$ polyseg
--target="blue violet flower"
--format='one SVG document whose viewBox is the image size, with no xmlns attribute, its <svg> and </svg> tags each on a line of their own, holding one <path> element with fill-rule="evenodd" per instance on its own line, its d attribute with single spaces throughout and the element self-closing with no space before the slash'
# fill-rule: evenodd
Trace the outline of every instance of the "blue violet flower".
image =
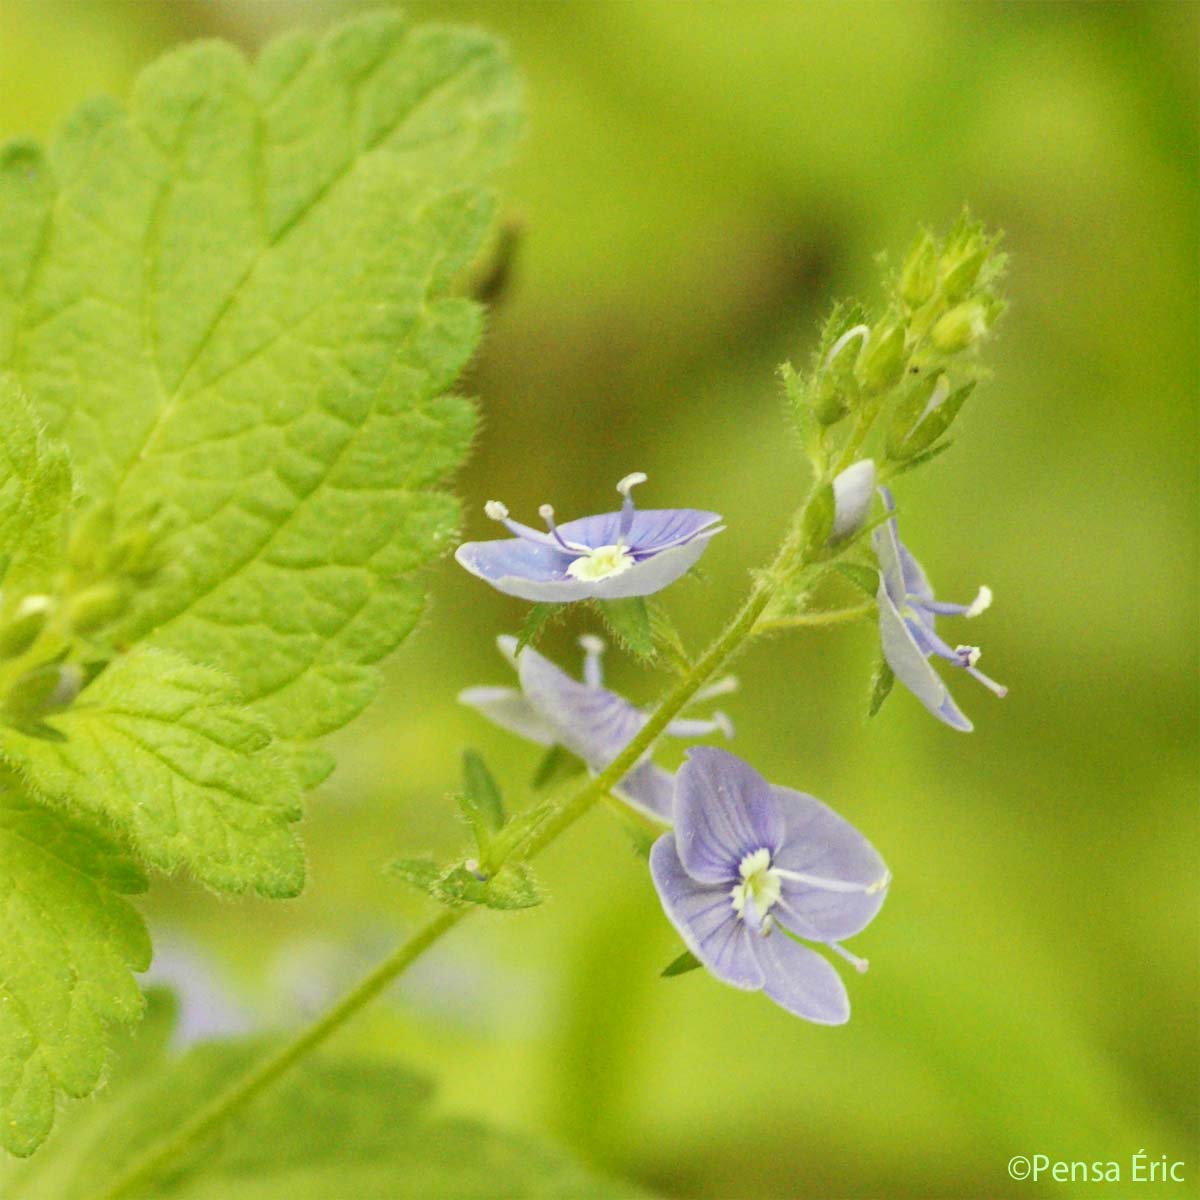
<svg viewBox="0 0 1200 1200">
<path fill-rule="evenodd" d="M 861 931 L 881 909 L 891 876 L 876 850 L 848 823 L 811 795 L 770 784 L 739 757 L 712 747 L 693 748 L 676 776 L 675 828 L 655 842 L 650 855 L 651 873 L 665 911 L 692 953 L 719 980 L 743 990 L 761 990 L 787 1011 L 816 1023 L 839 1024 L 849 1020 L 850 1007 L 845 985 L 827 958 L 795 939 L 823 944 L 864 972 L 868 964 L 842 948 L 840 941 Z"/>
<path fill-rule="evenodd" d="M 498 501 L 489 501 L 484 509 L 489 517 L 505 525 L 516 537 L 460 545 L 455 556 L 460 565 L 501 592 L 534 602 L 569 602 L 588 599 L 606 600 L 650 595 L 668 586 L 693 566 L 705 549 L 709 538 L 723 529 L 719 514 L 691 509 L 636 510 L 631 495 L 632 488 L 646 479 L 643 473 L 632 473 L 616 486 L 624 501 L 620 511 L 576 519 L 558 526 L 551 505 L 542 505 L 539 512 L 549 529 L 544 533 L 509 519 L 508 508 Z"/>
<path fill-rule="evenodd" d="M 970 606 L 937 601 L 923 569 L 899 539 L 894 515 L 873 533 L 873 544 L 879 562 L 880 582 L 877 597 L 883 655 L 895 675 L 934 715 L 956 730 L 970 732 L 974 726 L 957 705 L 929 661 L 935 655 L 968 672 L 998 696 L 1005 697 L 1007 689 L 976 669 L 982 651 L 971 645 L 950 646 L 936 632 L 935 624 L 937 615 L 975 618 L 988 608 L 992 600 L 991 590 L 983 585 Z M 888 488 L 879 489 L 889 512 L 894 512 L 893 498 Z"/>
<path fill-rule="evenodd" d="M 544 746 L 559 745 L 581 758 L 595 774 L 604 769 L 639 732 L 649 715 L 603 685 L 601 661 L 604 641 L 591 635 L 579 639 L 585 653 L 582 684 L 528 646 L 516 653 L 517 639 L 507 635 L 496 639 L 501 652 L 517 670 L 521 690 L 504 687 L 473 687 L 460 692 L 459 701 L 478 710 L 493 723 L 528 740 Z M 663 823 L 670 824 L 673 810 L 674 775 L 645 758 L 612 790 L 625 801 Z M 678 718 L 668 724 L 664 733 L 679 738 L 699 738 L 718 731 L 732 737 L 732 724 L 724 714 L 716 711 L 710 719 Z M 693 704 L 737 689 L 736 680 L 729 676 L 698 691 Z"/>
</svg>

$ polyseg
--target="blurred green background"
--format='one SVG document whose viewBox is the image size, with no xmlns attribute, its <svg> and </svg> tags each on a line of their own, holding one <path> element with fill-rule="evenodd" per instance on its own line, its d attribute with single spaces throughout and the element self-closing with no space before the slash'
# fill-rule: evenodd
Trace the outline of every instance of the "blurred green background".
<svg viewBox="0 0 1200 1200">
<path fill-rule="evenodd" d="M 443 1109 L 549 1135 L 581 1156 L 671 1196 L 797 1198 L 1197 1195 L 1200 1107 L 1197 732 L 1197 7 L 1192 4 L 894 3 L 412 3 L 414 16 L 480 23 L 506 36 L 529 85 L 530 132 L 502 196 L 525 230 L 512 278 L 468 383 L 485 415 L 477 452 L 460 479 L 471 536 L 490 536 L 481 502 L 498 496 L 525 520 L 547 499 L 566 517 L 605 507 L 626 471 L 649 472 L 641 503 L 718 509 L 730 526 L 704 558 L 708 581 L 674 588 L 669 605 L 694 644 L 717 630 L 807 485 L 772 374 L 779 360 L 807 361 L 817 320 L 834 297 L 873 292 L 878 249 L 899 255 L 922 223 L 946 229 L 964 202 L 1008 235 L 1012 308 L 988 357 L 997 374 L 969 404 L 954 452 L 903 484 L 906 537 L 946 596 L 969 597 L 986 580 L 997 602 L 978 630 L 988 670 L 1012 689 L 1004 704 L 962 679 L 954 690 L 978 732 L 956 735 L 899 692 L 874 722 L 863 719 L 875 634 L 866 626 L 772 641 L 742 659 L 736 749 L 774 780 L 818 793 L 870 836 L 896 878 L 882 916 L 852 945 L 873 967 L 849 983 L 856 1015 L 843 1029 L 814 1028 L 699 974 L 659 980 L 678 943 L 623 832 L 597 811 L 544 858 L 552 904 L 524 917 L 479 919 L 457 933 L 345 1039 L 375 1044 L 438 1075 Z M 527 781 L 538 755 L 454 704 L 460 687 L 510 679 L 491 639 L 519 623 L 522 609 L 445 564 L 425 624 L 388 666 L 385 695 L 338 742 L 340 769 L 309 805 L 310 890 L 295 903 L 228 902 L 181 883 L 157 888 L 146 905 L 165 958 L 208 974 L 213 1004 L 252 1023 L 292 1023 L 383 953 L 423 906 L 375 869 L 393 853 L 457 850 L 460 829 L 446 800 L 462 744 L 479 745 L 514 790 Z M 360 6 L 275 0 L 0 1 L 0 131 L 46 136 L 76 103 L 96 91 L 124 92 L 136 68 L 177 41 L 216 34 L 252 48 L 299 22 L 319 27 Z M 1129 1163 L 1134 1152 L 1187 1160 L 1187 1185 L 1012 1183 L 1005 1166 L 1013 1154 Z M 611 655 L 610 677 L 638 699 L 651 699 L 655 681 Z M 547 641 L 574 668 L 576 624 Z"/>
</svg>

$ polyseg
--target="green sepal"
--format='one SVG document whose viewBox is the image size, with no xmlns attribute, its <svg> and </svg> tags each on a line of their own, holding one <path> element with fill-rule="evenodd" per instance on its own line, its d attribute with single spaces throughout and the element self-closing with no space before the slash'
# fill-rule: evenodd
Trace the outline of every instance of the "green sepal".
<svg viewBox="0 0 1200 1200">
<path fill-rule="evenodd" d="M 606 624 L 620 645 L 643 662 L 653 662 L 657 656 L 654 632 L 648 607 L 643 597 L 631 597 L 626 599 L 595 601 L 596 605 Z"/>
<path fill-rule="evenodd" d="M 562 746 L 556 743 L 547 750 L 536 768 L 531 784 L 533 791 L 541 791 L 559 781 L 576 776 L 585 770 L 585 764 L 575 755 Z"/>
<path fill-rule="evenodd" d="M 684 974 L 699 968 L 703 965 L 697 957 L 689 950 L 686 950 L 665 967 L 660 973 L 660 977 L 669 978 Z"/>
<path fill-rule="evenodd" d="M 879 583 L 879 575 L 878 571 L 864 564 L 846 561 L 839 561 L 834 563 L 834 567 L 848 580 L 872 599 L 877 595 Z"/>
<path fill-rule="evenodd" d="M 951 393 L 947 398 L 913 428 L 903 441 L 900 455 L 894 455 L 889 444 L 889 457 L 909 459 L 929 449 L 948 430 L 976 385 L 973 380 Z"/>
<path fill-rule="evenodd" d="M 483 879 L 465 866 L 456 866 L 447 871 L 437 882 L 432 893 L 436 899 L 452 907 L 467 904 L 474 904 L 499 910 L 518 910 L 537 906 L 544 902 L 545 896 L 531 869 L 524 863 L 505 864 L 492 877 Z"/>
<path fill-rule="evenodd" d="M 936 458 L 949 449 L 954 443 L 950 440 L 946 440 L 904 462 L 897 464 L 890 472 L 891 478 L 903 474 L 922 466 Z"/>
<path fill-rule="evenodd" d="M 516 650 L 517 654 L 528 645 L 534 645 L 551 622 L 561 615 L 565 606 L 560 604 L 544 602 L 535 604 L 529 609 L 518 635 Z"/>
<path fill-rule="evenodd" d="M 803 536 L 806 549 L 805 557 L 810 561 L 822 555 L 831 535 L 835 517 L 836 504 L 832 483 L 825 483 L 805 509 L 803 521 Z"/>
<path fill-rule="evenodd" d="M 894 674 L 890 666 L 885 660 L 881 659 L 874 675 L 868 715 L 872 717 L 877 715 L 892 689 L 894 682 Z"/>
<path fill-rule="evenodd" d="M 645 598 L 645 604 L 650 622 L 652 636 L 655 644 L 681 673 L 685 673 L 690 669 L 691 664 L 681 637 L 664 606 L 653 599 Z"/>
<path fill-rule="evenodd" d="M 398 859 L 388 862 L 384 868 L 387 873 L 395 876 L 427 894 L 431 895 L 443 871 L 431 857 L 423 857 Z"/>
<path fill-rule="evenodd" d="M 492 833 L 501 829 L 506 820 L 501 792 L 480 754 L 471 748 L 463 752 L 462 766 L 463 774 L 463 792 L 459 799 L 460 807 L 474 831 L 481 852 L 485 852 Z"/>
</svg>

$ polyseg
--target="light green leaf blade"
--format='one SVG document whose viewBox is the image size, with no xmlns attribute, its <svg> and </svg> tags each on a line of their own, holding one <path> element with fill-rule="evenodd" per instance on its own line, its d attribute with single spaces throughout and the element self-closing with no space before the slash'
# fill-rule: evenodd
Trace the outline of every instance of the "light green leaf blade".
<svg viewBox="0 0 1200 1200">
<path fill-rule="evenodd" d="M 43 435 L 31 406 L 12 378 L 0 375 L 0 506 L 0 551 L 7 561 L 4 577 L 5 588 L 18 594 L 47 588 L 60 562 L 65 518 L 71 501 L 72 485 L 70 466 L 64 447 L 50 443 Z"/>
<path fill-rule="evenodd" d="M 470 1122 L 431 1115 L 429 1082 L 389 1062 L 325 1057 L 305 1061 L 230 1123 L 215 1142 L 202 1143 L 167 1179 L 130 1194 L 130 1200 L 278 1200 L 394 1200 L 403 1196 L 428 1200 L 500 1200 L 518 1196 L 525 1200 L 633 1200 L 646 1194 L 635 1187 L 606 1180 L 577 1165 L 556 1149 Z M 75 1113 L 44 1158 L 0 1173 L 6 1200 L 82 1200 L 102 1193 L 120 1171 L 269 1047 L 253 1043 L 202 1045 L 123 1084 L 90 1112 Z"/>
<path fill-rule="evenodd" d="M 131 1024 L 141 1013 L 142 999 L 131 972 L 146 969 L 150 958 L 149 941 L 139 915 L 122 896 L 144 890 L 147 882 L 127 852 L 89 822 L 43 808 L 9 789 L 0 792 L 0 1029 L 0 1143 L 11 1153 L 28 1156 L 42 1142 L 52 1125 L 59 1093 L 82 1098 L 94 1089 L 102 1076 L 106 1055 L 106 1031 L 112 1024 Z"/>
<path fill-rule="evenodd" d="M 126 832 L 133 846 L 150 863 L 168 872 L 185 865 L 201 881 L 223 891 L 255 890 L 265 896 L 294 896 L 304 879 L 304 856 L 290 824 L 300 816 L 299 787 L 289 763 L 274 746 L 270 729 L 258 716 L 240 706 L 233 683 L 219 672 L 194 665 L 168 652 L 144 647 L 116 659 L 79 697 L 71 708 L 47 720 L 64 738 L 60 741 L 34 737 L 0 726 L 0 754 L 42 795 L 68 806 L 78 806 Z"/>
<path fill-rule="evenodd" d="M 373 665 L 413 627 L 424 595 L 417 570 L 448 548 L 457 518 L 457 503 L 437 486 L 462 459 L 475 427 L 471 405 L 445 392 L 474 350 L 481 329 L 477 306 L 450 294 L 455 278 L 477 250 L 491 217 L 491 203 L 475 186 L 506 157 L 519 123 L 514 80 L 494 41 L 474 31 L 408 26 L 397 17 L 377 16 L 349 23 L 321 40 L 297 34 L 272 45 L 252 68 L 230 47 L 206 42 L 171 54 L 142 74 L 127 112 L 108 100 L 88 105 L 69 123 L 53 149 L 51 170 L 23 147 L 0 162 L 0 219 L 16 228 L 17 247 L 0 262 L 9 312 L 0 314 L 0 353 L 74 455 L 85 493 L 114 501 L 119 515 L 167 498 L 184 517 L 167 572 L 125 630 L 126 640 L 144 638 L 237 676 L 246 697 L 287 738 L 306 740 L 338 727 L 363 707 L 375 689 Z"/>
</svg>

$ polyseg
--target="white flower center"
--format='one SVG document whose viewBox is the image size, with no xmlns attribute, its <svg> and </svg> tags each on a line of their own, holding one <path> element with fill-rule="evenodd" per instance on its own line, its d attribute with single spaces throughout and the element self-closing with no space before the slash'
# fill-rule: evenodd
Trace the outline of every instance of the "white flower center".
<svg viewBox="0 0 1200 1200">
<path fill-rule="evenodd" d="M 574 559 L 567 568 L 567 574 L 576 579 L 588 581 L 595 581 L 621 574 L 636 564 L 634 558 L 623 545 L 616 544 L 598 547 L 590 550 L 588 554 Z"/>
<path fill-rule="evenodd" d="M 765 924 L 768 912 L 780 898 L 782 879 L 778 871 L 771 867 L 771 857 L 769 849 L 763 848 L 744 856 L 739 865 L 740 882 L 734 885 L 730 892 L 732 907 L 740 920 L 746 920 L 745 910 L 748 900 L 753 908 L 752 924 Z"/>
</svg>

